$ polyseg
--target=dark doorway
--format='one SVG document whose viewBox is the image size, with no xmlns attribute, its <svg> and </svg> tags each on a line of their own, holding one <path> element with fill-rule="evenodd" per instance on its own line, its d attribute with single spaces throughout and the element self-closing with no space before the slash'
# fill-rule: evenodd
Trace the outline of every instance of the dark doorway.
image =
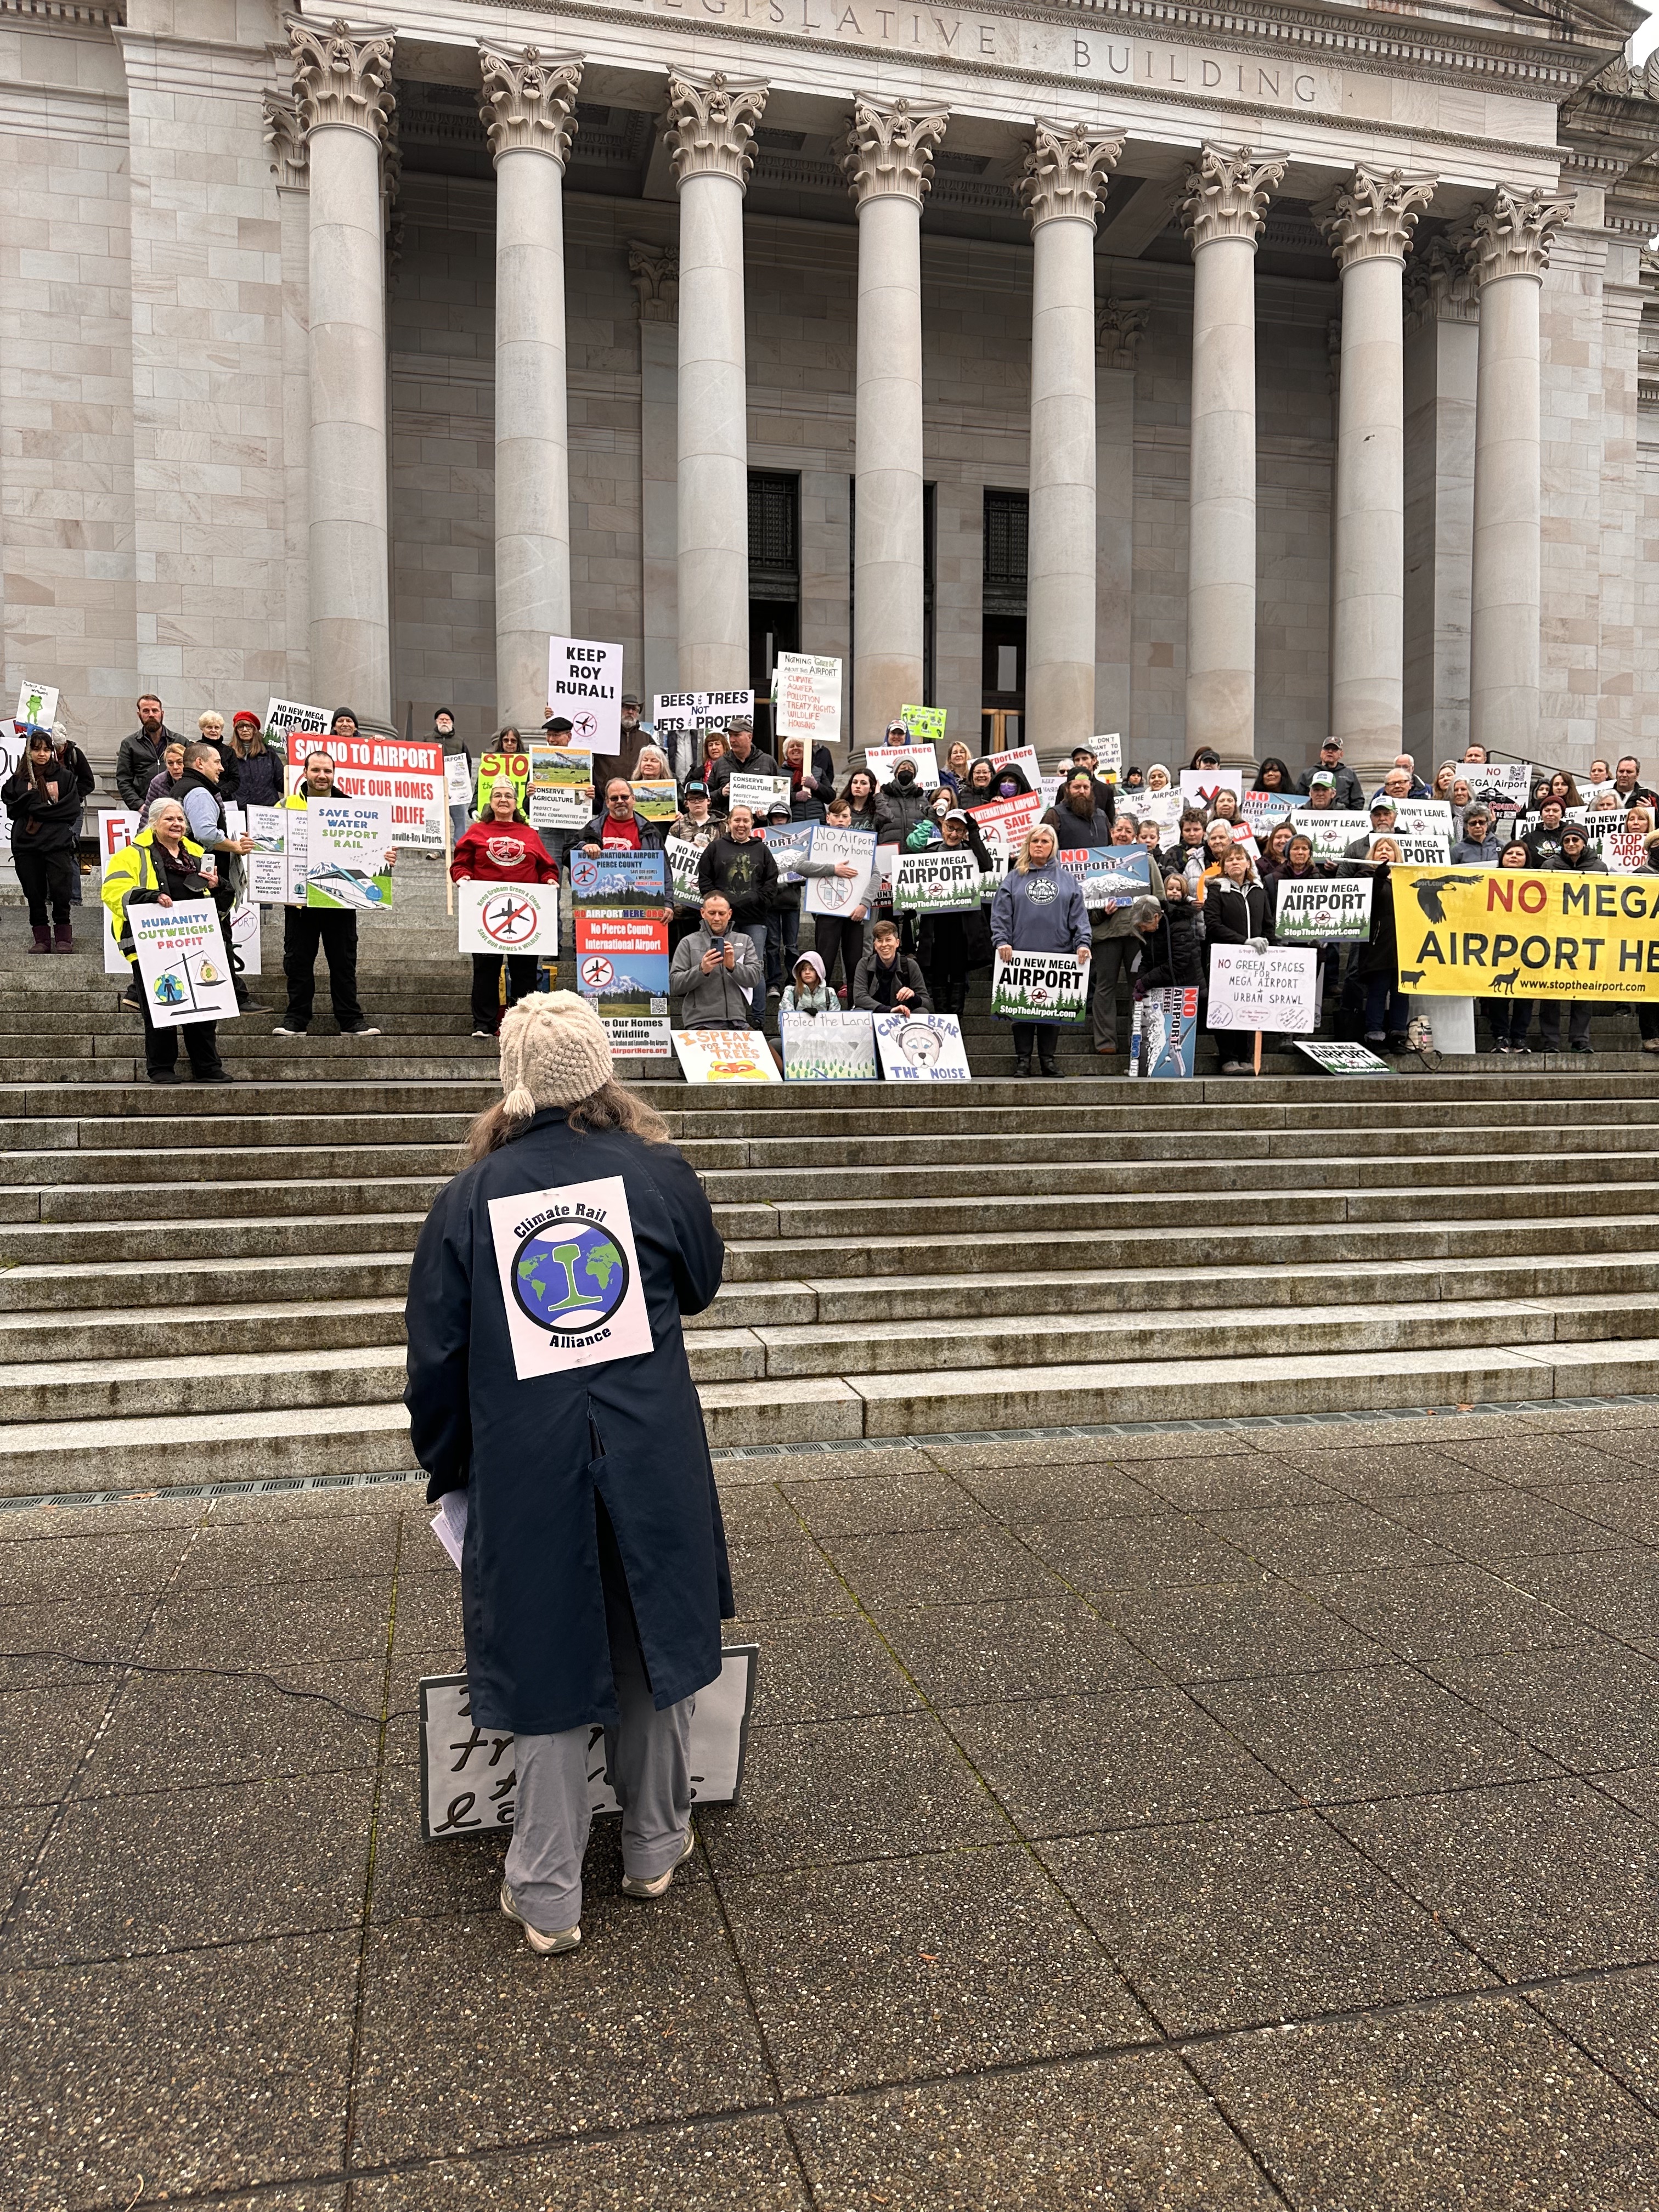
<svg viewBox="0 0 1659 2212">
<path fill-rule="evenodd" d="M 982 681 L 981 750 L 1018 744 L 1024 715 L 1026 643 L 1026 586 L 1029 501 L 1026 492 L 986 489 L 984 494 L 982 554 Z"/>
<path fill-rule="evenodd" d="M 750 471 L 748 482 L 750 680 L 757 699 L 757 743 L 770 751 L 773 727 L 769 698 L 777 653 L 800 650 L 799 480 L 794 474 Z"/>
</svg>

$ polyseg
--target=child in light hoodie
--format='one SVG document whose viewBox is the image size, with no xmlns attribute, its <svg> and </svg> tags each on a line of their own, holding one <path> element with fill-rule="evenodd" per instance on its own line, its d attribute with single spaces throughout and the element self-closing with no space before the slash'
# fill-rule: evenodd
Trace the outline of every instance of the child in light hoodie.
<svg viewBox="0 0 1659 2212">
<path fill-rule="evenodd" d="M 813 1015 L 842 1009 L 839 995 L 828 986 L 823 962 L 814 951 L 808 951 L 799 956 L 793 969 L 792 979 L 781 993 L 781 1011 Z"/>
</svg>

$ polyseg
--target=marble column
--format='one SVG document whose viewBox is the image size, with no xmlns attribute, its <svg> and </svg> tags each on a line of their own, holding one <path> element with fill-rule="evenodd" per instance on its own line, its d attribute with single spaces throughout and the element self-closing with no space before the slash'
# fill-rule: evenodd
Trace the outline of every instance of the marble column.
<svg viewBox="0 0 1659 2212">
<path fill-rule="evenodd" d="M 677 390 L 678 260 L 673 249 L 636 240 L 627 246 L 629 269 L 640 301 L 641 580 L 643 691 L 648 699 L 678 689 Z"/>
<path fill-rule="evenodd" d="M 1066 753 L 1095 734 L 1097 483 L 1094 258 L 1095 223 L 1107 176 L 1122 150 L 1123 133 L 1094 137 L 1082 123 L 1063 132 L 1038 122 L 1015 185 L 1031 225 L 1034 248 L 1030 430 L 1025 735 L 1028 741 Z"/>
<path fill-rule="evenodd" d="M 1243 765 L 1253 761 L 1256 597 L 1256 470 L 1254 272 L 1255 248 L 1270 194 L 1282 179 L 1287 157 L 1206 145 L 1186 175 L 1181 212 L 1194 257 L 1194 321 L 1191 405 L 1186 750 L 1210 744 L 1224 764 Z"/>
<path fill-rule="evenodd" d="M 751 140 L 764 110 L 768 88 L 758 83 L 732 83 L 722 71 L 703 79 L 675 70 L 669 78 L 665 132 L 680 207 L 677 511 L 679 689 L 738 690 L 749 685 L 747 418 L 744 268 L 743 200 L 753 159 Z"/>
<path fill-rule="evenodd" d="M 1433 178 L 1359 168 L 1315 216 L 1341 270 L 1341 308 L 1332 599 L 1331 730 L 1345 740 L 1345 759 L 1368 788 L 1379 784 L 1401 748 L 1404 617 L 1404 452 L 1403 272 L 1405 256 L 1421 209 L 1433 195 Z"/>
<path fill-rule="evenodd" d="M 1468 255 L 1479 301 L 1479 323 L 1471 602 L 1470 738 L 1499 757 L 1534 759 L 1539 732 L 1540 653 L 1540 298 L 1553 233 L 1569 216 L 1572 204 L 1535 188 L 1528 194 L 1501 185 L 1474 214 Z"/>
<path fill-rule="evenodd" d="M 1404 745 L 1420 761 L 1460 757 L 1468 741 L 1469 689 L 1469 602 L 1472 547 L 1474 428 L 1477 392 L 1478 307 L 1464 252 L 1443 235 L 1413 252 L 1405 270 L 1406 567 L 1403 718 Z"/>
<path fill-rule="evenodd" d="M 495 597 L 497 720 L 523 728 L 538 724 L 546 715 L 549 637 L 570 635 L 570 552 L 562 183 L 582 70 L 580 60 L 479 41 L 482 117 L 495 168 Z"/>
<path fill-rule="evenodd" d="M 322 28 L 293 16 L 285 18 L 293 55 L 295 94 L 307 127 L 310 173 L 309 278 L 310 485 L 308 524 L 311 680 L 315 698 L 331 707 L 347 703 L 365 718 L 386 723 L 391 714 L 385 261 L 381 191 L 381 149 L 388 113 L 394 34 L 390 29 Z"/>
<path fill-rule="evenodd" d="M 1118 732 L 1127 744 L 1131 726 L 1133 578 L 1135 392 L 1138 351 L 1151 317 L 1151 301 L 1147 298 L 1107 297 L 1096 311 L 1097 516 L 1095 617 L 1095 730 L 1089 734 Z"/>
<path fill-rule="evenodd" d="M 924 464 L 920 233 L 921 202 L 931 184 L 933 152 L 949 119 L 944 112 L 914 112 L 906 99 L 885 104 L 861 99 L 855 103 L 842 164 L 857 207 L 859 231 L 856 351 L 852 744 L 878 744 L 885 724 L 907 703 L 924 703 Z M 977 731 L 966 740 L 976 750 Z"/>
<path fill-rule="evenodd" d="M 284 541 L 284 696 L 304 702 L 311 698 L 310 676 L 308 552 L 310 402 L 309 353 L 309 173 L 305 131 L 296 103 L 290 94 L 265 93 L 264 134 L 276 183 L 282 277 L 281 329 L 282 459 Z"/>
</svg>

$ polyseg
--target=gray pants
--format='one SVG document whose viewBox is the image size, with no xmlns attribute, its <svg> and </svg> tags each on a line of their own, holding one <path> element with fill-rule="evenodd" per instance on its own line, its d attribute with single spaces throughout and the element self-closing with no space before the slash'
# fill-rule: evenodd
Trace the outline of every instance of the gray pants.
<svg viewBox="0 0 1659 2212">
<path fill-rule="evenodd" d="M 689 1826 L 691 1797 L 688 1751 L 694 1698 L 659 1711 L 654 1706 L 630 1603 L 609 1523 L 601 1516 L 599 1553 L 619 1725 L 604 1729 L 605 1761 L 622 1808 L 622 1847 L 624 1874 L 649 1881 L 668 1871 L 680 1858 Z M 516 1812 L 505 1873 L 514 1903 L 530 1925 L 546 1934 L 578 1925 L 582 1911 L 581 1869 L 590 1830 L 589 1777 L 599 1770 L 598 1726 L 584 1726 L 551 1735 L 515 1736 Z"/>
</svg>

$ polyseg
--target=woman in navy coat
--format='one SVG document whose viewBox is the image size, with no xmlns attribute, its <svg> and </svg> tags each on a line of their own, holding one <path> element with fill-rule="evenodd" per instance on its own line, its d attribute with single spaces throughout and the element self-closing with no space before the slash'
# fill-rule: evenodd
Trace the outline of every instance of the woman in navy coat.
<svg viewBox="0 0 1659 2212">
<path fill-rule="evenodd" d="M 702 1416 L 683 1341 L 680 1316 L 707 1308 L 720 1286 L 724 1250 L 702 1187 L 654 1112 L 612 1079 L 609 1040 L 590 1006 L 570 993 L 530 994 L 508 1011 L 500 1030 L 504 1100 L 474 1127 L 471 1164 L 440 1194 L 417 1242 L 406 1309 L 411 1440 L 434 1502 L 459 1489 L 467 1495 L 461 1584 L 471 1710 L 477 1726 L 515 1734 L 516 1813 L 501 1903 L 538 1951 L 569 1950 L 579 1942 L 591 1729 L 605 1726 L 611 1777 L 623 1806 L 624 1892 L 659 1896 L 691 1848 L 688 1744 L 693 1700 L 721 1671 L 720 1620 L 734 1610 L 721 1519 Z"/>
</svg>

